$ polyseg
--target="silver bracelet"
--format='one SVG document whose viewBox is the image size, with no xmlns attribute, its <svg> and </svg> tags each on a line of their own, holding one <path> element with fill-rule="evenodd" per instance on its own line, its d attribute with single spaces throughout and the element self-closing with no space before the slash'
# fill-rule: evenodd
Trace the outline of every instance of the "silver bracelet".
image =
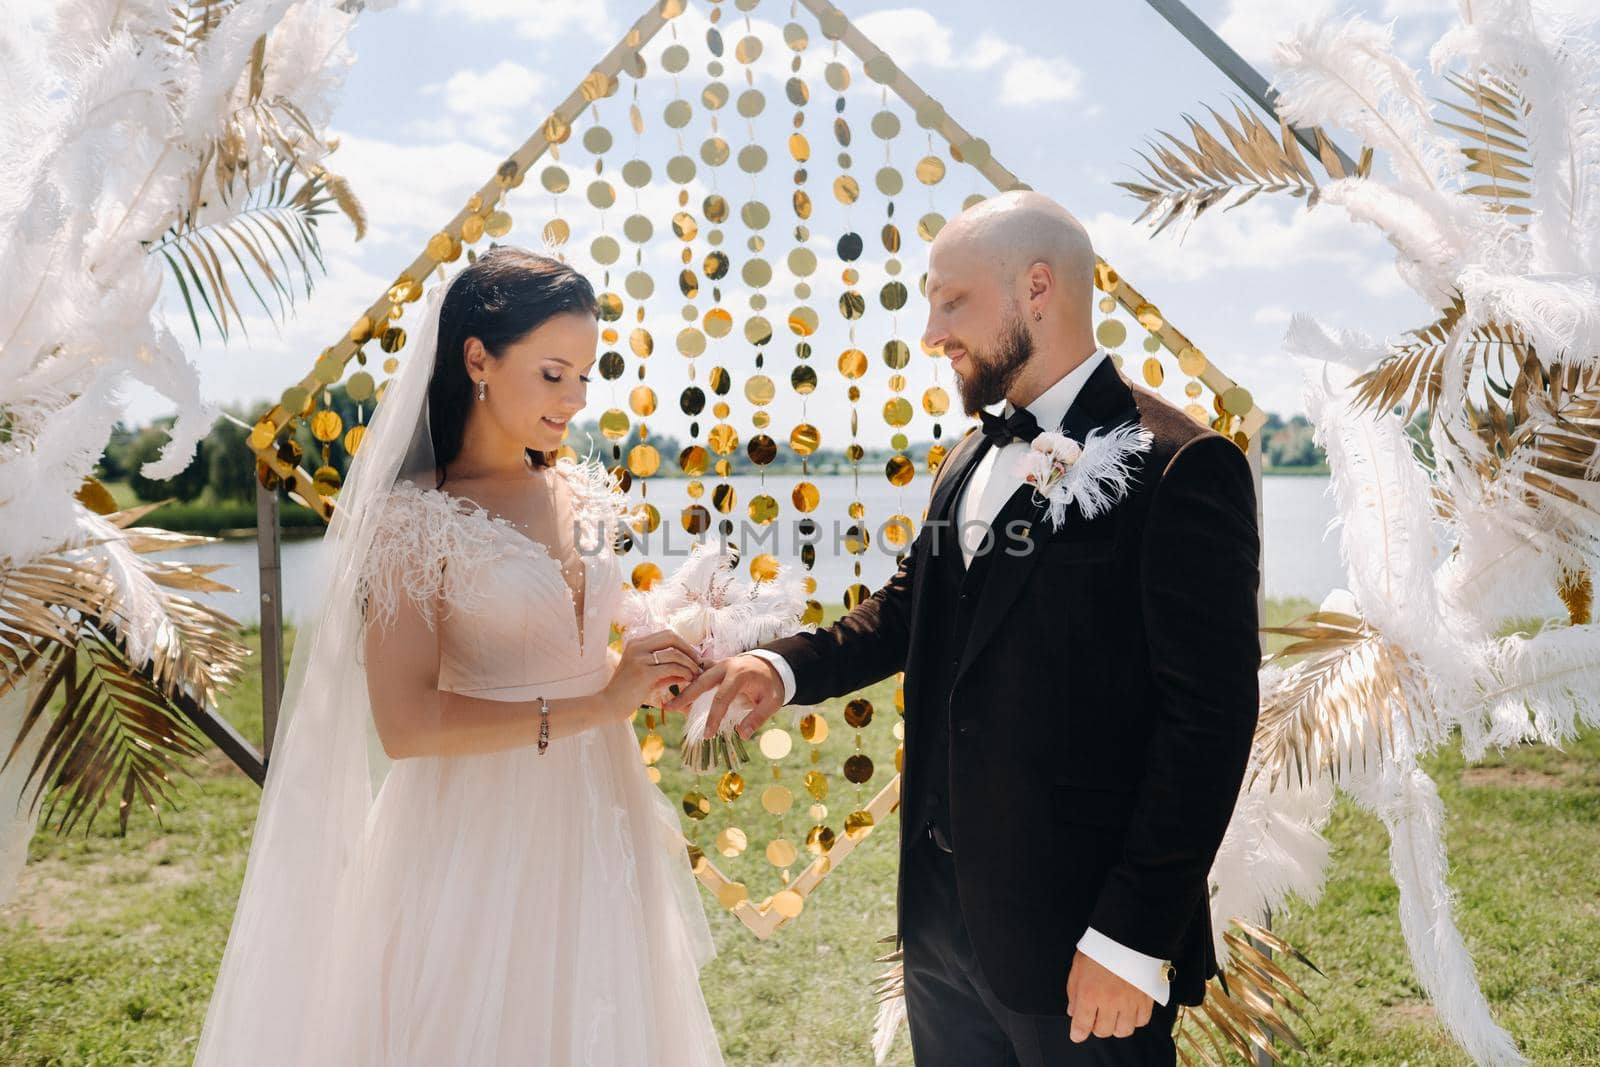
<svg viewBox="0 0 1600 1067">
<path fill-rule="evenodd" d="M 549 747 L 549 705 L 546 698 L 541 695 L 538 699 L 540 706 L 540 722 L 538 740 L 538 753 L 543 756 Z"/>
</svg>

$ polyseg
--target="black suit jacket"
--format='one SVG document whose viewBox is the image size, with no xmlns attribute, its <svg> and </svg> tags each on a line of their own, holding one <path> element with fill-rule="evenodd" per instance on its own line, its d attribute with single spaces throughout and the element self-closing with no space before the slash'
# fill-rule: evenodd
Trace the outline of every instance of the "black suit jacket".
<svg viewBox="0 0 1600 1067">
<path fill-rule="evenodd" d="M 1238 796 L 1257 717 L 1259 540 L 1252 475 L 1237 446 L 1147 391 L 1132 388 L 1107 358 L 1088 379 L 1059 427 L 1075 439 L 1136 420 L 1154 436 L 1131 490 L 1115 507 L 1090 522 L 1073 507 L 1059 531 L 1052 528 L 1026 485 L 1013 494 L 994 521 L 996 547 L 950 690 L 927 693 L 919 684 L 919 659 L 948 613 L 921 598 L 929 552 L 959 550 L 953 531 L 956 492 L 989 444 L 971 432 L 949 454 L 936 479 L 924 525 L 891 581 L 830 627 L 769 643 L 794 669 L 796 703 L 820 703 L 904 670 L 906 768 L 932 714 L 949 714 L 949 802 L 959 899 L 982 972 L 1000 1000 L 1013 1011 L 1057 1015 L 1065 1013 L 1065 983 L 1077 941 L 1089 926 L 1124 945 L 1174 964 L 1173 991 L 1180 1003 L 1198 1004 L 1215 968 L 1206 877 Z M 902 796 L 914 804 L 919 783 L 906 780 Z M 920 813 L 902 810 L 902 825 L 920 825 Z"/>
</svg>

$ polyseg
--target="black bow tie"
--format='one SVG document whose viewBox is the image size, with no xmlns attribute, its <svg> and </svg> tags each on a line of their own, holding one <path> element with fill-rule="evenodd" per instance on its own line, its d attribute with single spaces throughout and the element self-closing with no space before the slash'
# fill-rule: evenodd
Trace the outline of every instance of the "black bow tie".
<svg viewBox="0 0 1600 1067">
<path fill-rule="evenodd" d="M 1025 408 L 1017 407 L 1008 417 L 1002 418 L 985 410 L 979 411 L 983 435 L 992 439 L 997 447 L 1001 447 L 1016 439 L 1026 442 L 1032 442 L 1042 431 L 1033 414 Z"/>
</svg>

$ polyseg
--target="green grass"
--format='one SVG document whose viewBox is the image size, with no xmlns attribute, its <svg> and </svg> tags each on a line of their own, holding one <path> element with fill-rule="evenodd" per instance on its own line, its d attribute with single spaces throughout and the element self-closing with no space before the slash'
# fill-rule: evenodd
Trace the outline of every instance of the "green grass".
<svg viewBox="0 0 1600 1067">
<path fill-rule="evenodd" d="M 164 505 L 149 514 L 141 523 L 165 530 L 213 535 L 235 534 L 254 538 L 257 522 L 257 512 L 254 503 L 231 501 L 213 503 L 176 501 Z M 327 524 L 311 510 L 287 500 L 281 500 L 279 514 L 280 527 L 286 531 L 303 532 L 320 536 Z"/>
<path fill-rule="evenodd" d="M 36 837 L 17 901 L 0 910 L 0 1064 L 188 1064 L 230 920 L 260 793 L 214 753 L 180 795 L 180 810 L 134 818 L 126 839 L 100 824 L 88 835 Z M 1563 751 L 1529 746 L 1470 768 L 1449 751 L 1429 762 L 1445 800 L 1457 916 L 1493 1008 L 1536 1064 L 1600 1064 L 1600 734 L 1590 733 Z M 729 1064 L 867 1065 L 876 939 L 893 929 L 894 827 L 870 835 L 808 901 L 805 912 L 770 943 L 757 942 L 734 918 L 707 902 L 720 954 L 701 975 Z M 1326 972 L 1306 982 L 1314 1002 L 1303 1030 L 1312 1054 L 1290 1062 L 1326 1064 L 1466 1064 L 1441 1030 L 1413 978 L 1398 927 L 1382 827 L 1341 800 L 1328 831 L 1336 852 L 1325 894 L 1316 908 L 1296 907 L 1276 925 Z M 853 744 L 836 703 L 819 763 L 833 781 L 827 821 L 836 828 L 859 795 L 834 772 Z M 877 711 L 870 749 L 880 768 L 859 796 L 870 796 L 889 772 L 880 755 L 893 714 L 891 682 L 867 691 Z M 253 741 L 259 741 L 259 684 L 249 675 L 228 699 L 223 713 Z M 756 846 L 742 857 L 716 860 L 762 897 L 775 885 Z M 740 818 L 754 842 L 765 842 L 773 820 L 758 811 L 765 773 L 749 775 Z M 1304 602 L 1271 604 L 1268 622 L 1279 623 L 1313 606 Z M 673 796 L 688 787 L 670 754 L 662 764 Z M 890 1062 L 909 1064 L 909 1046 L 902 1036 Z M 804 835 L 804 812 L 783 827 L 791 835 Z"/>
</svg>

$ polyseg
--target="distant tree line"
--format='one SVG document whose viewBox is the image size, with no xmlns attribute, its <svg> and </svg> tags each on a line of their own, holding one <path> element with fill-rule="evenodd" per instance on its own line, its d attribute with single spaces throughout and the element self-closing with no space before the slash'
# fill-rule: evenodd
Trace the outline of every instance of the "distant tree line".
<svg viewBox="0 0 1600 1067">
<path fill-rule="evenodd" d="M 142 501 L 172 498 L 182 502 L 247 503 L 254 500 L 255 459 L 245 442 L 247 431 L 226 418 L 219 418 L 200 446 L 192 464 L 173 479 L 152 480 L 140 473 L 141 466 L 158 456 L 167 441 L 171 418 L 162 418 L 142 427 L 117 426 L 99 463 L 102 480 L 125 482 Z M 1302 414 L 1286 419 L 1270 413 L 1260 436 L 1267 468 L 1316 468 L 1326 463 L 1325 452 L 1314 443 L 1311 422 Z M 592 455 L 610 466 L 614 460 L 613 443 L 601 434 L 597 420 L 586 420 L 572 425 L 567 442 L 581 455 Z M 649 442 L 661 452 L 660 476 L 679 476 L 678 459 L 687 442 L 674 434 L 651 432 Z M 850 469 L 845 448 L 819 448 L 809 459 L 808 468 L 817 474 Z M 321 444 L 313 438 L 309 426 L 300 425 L 295 439 L 302 451 L 301 464 L 309 473 L 321 465 Z M 342 384 L 329 389 L 328 406 L 340 414 L 345 430 L 357 424 L 357 405 L 349 399 Z M 784 434 L 778 431 L 779 458 L 766 470 L 789 475 L 800 471 L 800 457 L 793 453 Z M 896 452 L 885 446 L 864 446 L 861 462 L 864 469 L 881 468 Z M 741 448 L 731 456 L 734 473 L 753 473 L 757 468 L 744 451 L 751 431 L 741 427 Z M 253 425 L 271 406 L 264 401 L 250 407 L 227 409 L 246 426 Z M 341 438 L 329 444 L 329 464 L 345 476 L 349 461 Z M 636 423 L 618 444 L 623 458 L 641 441 Z M 932 440 L 912 441 L 908 453 L 920 464 Z M 370 420 L 371 404 L 362 412 Z M 948 447 L 955 438 L 944 439 Z"/>
<path fill-rule="evenodd" d="M 1326 452 L 1313 442 L 1313 426 L 1305 415 L 1297 414 L 1286 420 L 1277 413 L 1269 413 L 1267 420 L 1259 434 L 1266 468 L 1312 468 L 1326 466 Z"/>
<path fill-rule="evenodd" d="M 255 498 L 256 459 L 245 440 L 249 431 L 225 417 L 218 418 L 188 467 L 174 478 L 162 480 L 149 479 L 139 472 L 144 464 L 157 457 L 167 441 L 172 419 L 167 416 L 135 429 L 118 424 L 98 465 L 101 480 L 125 482 L 141 500 L 152 501 L 172 498 L 182 502 L 204 501 L 209 503 L 252 502 Z M 323 406 L 339 412 L 345 431 L 358 423 L 358 405 L 349 399 L 343 385 L 332 386 Z M 302 422 L 294 439 L 302 451 L 301 465 L 309 472 L 321 466 L 322 445 Z M 225 411 L 249 428 L 272 407 L 265 400 L 249 407 L 225 407 Z M 350 463 L 341 437 L 329 443 L 329 463 L 344 476 Z M 368 402 L 361 413 L 370 421 L 374 407 Z"/>
</svg>

